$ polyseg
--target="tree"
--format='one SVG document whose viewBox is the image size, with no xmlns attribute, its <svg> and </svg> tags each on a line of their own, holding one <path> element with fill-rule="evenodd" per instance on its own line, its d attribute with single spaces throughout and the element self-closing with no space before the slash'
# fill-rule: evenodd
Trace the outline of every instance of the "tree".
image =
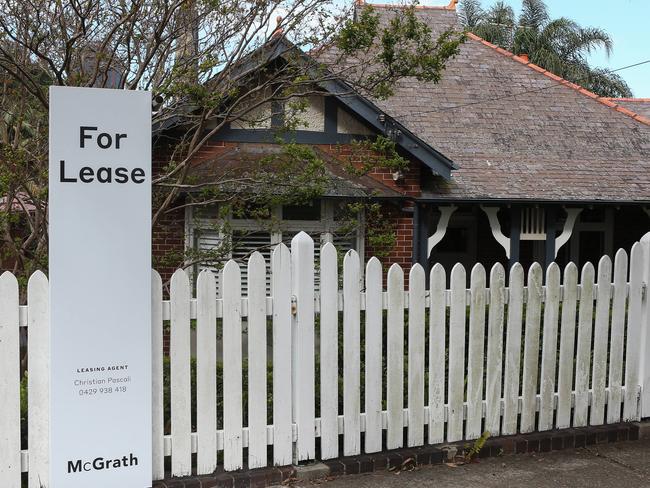
<svg viewBox="0 0 650 488">
<path fill-rule="evenodd" d="M 480 0 L 462 0 L 460 7 L 461 21 L 466 28 L 482 38 L 516 54 L 527 54 L 531 62 L 540 66 L 551 72 L 583 87 L 603 97 L 632 97 L 631 90 L 621 77 L 614 73 L 605 69 L 591 67 L 588 62 L 588 55 L 598 49 L 605 49 L 608 56 L 612 50 L 612 39 L 603 29 L 591 27 L 582 27 L 574 21 L 566 18 L 551 19 L 546 5 L 543 0 L 523 0 L 522 9 L 517 19 L 511 7 L 499 0 L 487 10 L 482 10 Z"/>
<path fill-rule="evenodd" d="M 212 181 L 197 181 L 191 176 L 191 164 L 215 133 L 234 121 L 261 122 L 269 115 L 259 108 L 271 103 L 284 103 L 293 107 L 282 130 L 291 132 L 306 97 L 319 91 L 319 83 L 332 78 L 343 79 L 351 88 L 376 97 L 389 97 L 396 81 L 406 76 L 437 81 L 447 59 L 455 54 L 464 36 L 447 32 L 435 40 L 428 27 L 417 18 L 413 8 L 397 8 L 392 21 L 385 26 L 371 7 L 361 7 L 356 14 L 336 0 L 56 0 L 0 0 L 0 196 L 8 203 L 0 207 L 0 267 L 27 275 L 35 268 L 47 269 L 47 85 L 86 86 L 152 90 L 156 103 L 152 125 L 165 129 L 155 143 L 166 148 L 167 162 L 154 177 L 154 225 L 176 206 L 181 193 L 192 189 L 192 200 L 182 205 L 202 206 L 215 203 L 261 205 L 307 198 L 321 191 L 322 161 L 304 149 L 286 143 L 284 158 L 261 161 L 270 168 L 283 167 L 282 186 L 276 170 L 262 171 L 257 178 L 241 174 L 222 175 Z M 281 60 L 273 55 L 278 46 L 289 46 Z"/>
</svg>

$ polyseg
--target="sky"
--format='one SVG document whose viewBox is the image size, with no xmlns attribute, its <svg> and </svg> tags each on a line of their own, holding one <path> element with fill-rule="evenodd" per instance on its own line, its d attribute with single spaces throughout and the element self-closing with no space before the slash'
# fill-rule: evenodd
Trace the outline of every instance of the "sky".
<svg viewBox="0 0 650 488">
<path fill-rule="evenodd" d="M 599 66 L 613 70 L 650 59 L 650 0 L 546 0 L 551 18 L 568 17 L 584 27 L 599 27 L 608 32 L 613 40 L 613 51 L 609 59 L 604 51 L 593 52 L 590 60 L 594 66 Z M 616 72 L 629 84 L 635 98 L 650 98 L 650 63 Z M 449 5 L 449 0 L 420 0 L 420 5 Z M 522 0 L 504 0 L 519 13 Z M 496 0 L 481 0 L 484 8 L 491 6 Z M 368 0 L 368 3 L 397 3 L 391 0 L 385 1 Z"/>
</svg>

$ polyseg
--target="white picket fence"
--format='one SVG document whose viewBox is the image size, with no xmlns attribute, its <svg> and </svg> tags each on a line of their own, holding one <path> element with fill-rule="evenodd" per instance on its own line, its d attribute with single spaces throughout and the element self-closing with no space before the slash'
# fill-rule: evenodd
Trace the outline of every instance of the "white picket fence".
<svg viewBox="0 0 650 488">
<path fill-rule="evenodd" d="M 629 268 L 627 252 L 619 250 L 614 262 L 603 256 L 596 271 L 591 263 L 584 266 L 578 281 L 578 268 L 570 263 L 563 272 L 554 263 L 545 271 L 536 263 L 529 269 L 526 284 L 522 265 L 513 265 L 506 288 L 504 267 L 495 264 L 488 278 L 481 264 L 471 270 L 470 289 L 466 289 L 466 271 L 460 264 L 452 268 L 448 290 L 444 268 L 437 264 L 431 271 L 428 291 L 423 270 L 418 264 L 410 270 L 408 291 L 404 290 L 404 271 L 396 264 L 388 270 L 384 292 L 382 266 L 376 258 L 369 259 L 362 277 L 358 255 L 350 250 L 343 259 L 342 291 L 339 287 L 337 251 L 329 242 L 322 247 L 319 263 L 314 263 L 314 243 L 306 233 L 295 236 L 290 249 L 280 244 L 271 255 L 272 296 L 266 296 L 266 263 L 258 252 L 248 260 L 248 289 L 241 293 L 239 264 L 230 260 L 221 272 L 221 297 L 216 295 L 215 275 L 205 270 L 198 276 L 195 299 L 187 273 L 178 270 L 171 279 L 171 301 L 163 300 L 161 278 L 153 271 L 153 479 L 165 477 L 165 457 L 170 456 L 171 476 L 212 473 L 221 463 L 226 470 L 288 464 L 298 461 L 477 438 L 486 430 L 494 436 L 634 420 L 650 416 L 650 319 L 647 289 L 650 273 L 650 233 L 632 247 Z M 29 280 L 26 306 L 20 306 L 17 280 L 9 272 L 0 276 L 0 487 L 19 488 L 21 472 L 28 472 L 29 487 L 48 487 L 48 288 L 46 276 L 37 271 Z M 28 449 L 21 451 L 19 392 L 19 327 L 28 327 Z M 163 322 L 171 321 L 170 419 L 163 416 Z M 191 321 L 196 318 L 196 426 L 192 426 Z M 222 408 L 217 408 L 217 347 L 223 347 Z M 272 419 L 267 419 L 267 361 L 272 363 Z M 242 378 L 247 373 L 248 412 L 243 412 Z M 342 311 L 342 368 L 339 372 L 339 324 Z M 247 355 L 242 345 L 242 323 L 247 324 Z M 272 340 L 267 345 L 267 323 L 272 321 Z M 315 376 L 317 360 L 321 375 Z"/>
</svg>

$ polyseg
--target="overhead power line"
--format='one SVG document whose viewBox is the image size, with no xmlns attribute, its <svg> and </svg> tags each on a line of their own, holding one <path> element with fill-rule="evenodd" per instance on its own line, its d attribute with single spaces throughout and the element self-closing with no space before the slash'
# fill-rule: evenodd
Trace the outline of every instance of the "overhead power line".
<svg viewBox="0 0 650 488">
<path fill-rule="evenodd" d="M 519 96 L 532 93 L 536 93 L 566 85 L 559 83 L 545 87 L 508 94 L 496 97 L 482 99 L 464 104 L 423 111 L 405 113 L 393 116 L 396 118 L 414 115 L 423 115 L 431 113 L 435 113 L 453 110 L 469 106 L 479 105 L 485 103 Z M 646 60 L 611 70 L 612 73 L 621 71 L 650 63 L 650 59 Z M 584 78 L 578 81 L 583 81 L 587 79 Z"/>
</svg>

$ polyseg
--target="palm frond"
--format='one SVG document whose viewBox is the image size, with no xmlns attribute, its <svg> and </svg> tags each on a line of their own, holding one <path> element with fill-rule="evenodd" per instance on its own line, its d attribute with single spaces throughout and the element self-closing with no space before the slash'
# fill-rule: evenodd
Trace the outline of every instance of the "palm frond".
<svg viewBox="0 0 650 488">
<path fill-rule="evenodd" d="M 459 6 L 459 16 L 462 25 L 467 28 L 472 29 L 478 26 L 484 20 L 484 12 L 481 7 L 480 0 L 462 0 Z"/>
<path fill-rule="evenodd" d="M 543 0 L 523 0 L 521 13 L 519 17 L 519 25 L 528 27 L 539 31 L 549 20 L 549 16 L 547 7 Z"/>
<path fill-rule="evenodd" d="M 607 70 L 589 67 L 588 55 L 598 49 L 604 49 L 609 56 L 613 43 L 610 35 L 602 29 L 594 27 L 582 27 L 576 22 L 565 17 L 550 19 L 544 0 L 523 0 L 521 13 L 517 19 L 512 8 L 502 0 L 497 1 L 487 10 L 481 9 L 479 0 L 461 0 L 461 18 L 464 25 L 477 35 L 515 54 L 527 54 L 532 62 L 555 74 L 584 87 L 602 96 L 613 97 L 621 97 L 630 96 L 630 89 L 621 77 Z"/>
<path fill-rule="evenodd" d="M 604 97 L 615 98 L 623 98 L 632 97 L 633 94 L 628 84 L 617 74 L 605 69 L 599 68 L 590 68 L 587 80 L 581 84 L 585 88 Z"/>
<path fill-rule="evenodd" d="M 611 53 L 613 48 L 613 41 L 610 35 L 605 31 L 603 29 L 591 27 L 579 28 L 576 40 L 575 49 L 583 52 L 584 53 L 590 53 L 595 50 L 601 48 L 605 50 L 608 57 Z"/>
<path fill-rule="evenodd" d="M 504 26 L 513 27 L 517 21 L 513 9 L 502 0 L 498 0 L 486 13 L 485 18 L 485 22 Z"/>
</svg>

